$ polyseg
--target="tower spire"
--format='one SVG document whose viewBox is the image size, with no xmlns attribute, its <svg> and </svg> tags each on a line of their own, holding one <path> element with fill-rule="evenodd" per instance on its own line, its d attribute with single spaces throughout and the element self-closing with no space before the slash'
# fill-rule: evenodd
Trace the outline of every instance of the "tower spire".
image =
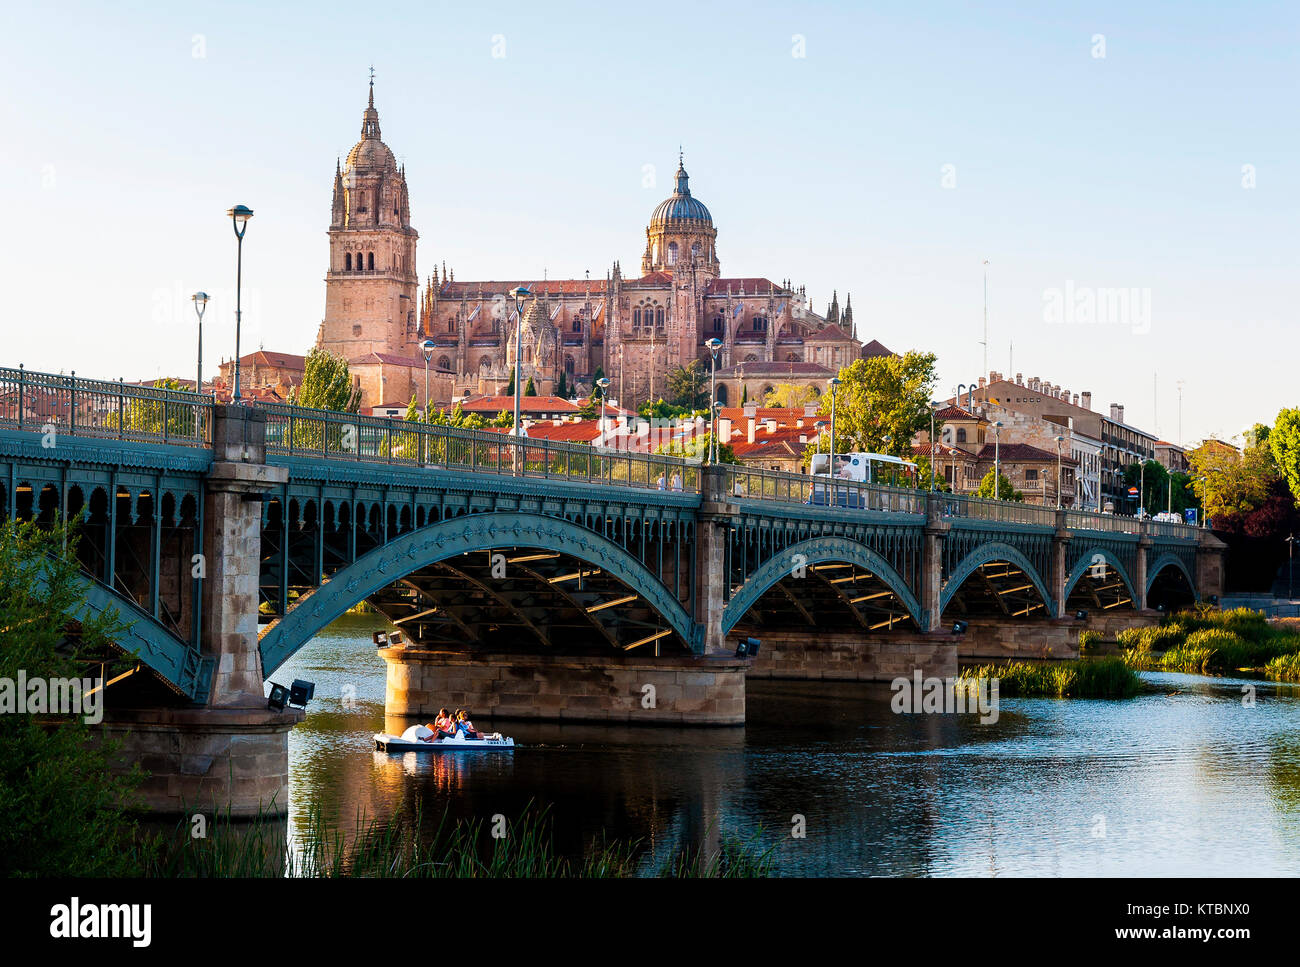
<svg viewBox="0 0 1300 967">
<path fill-rule="evenodd" d="M 374 104 L 374 70 L 372 65 L 370 69 L 369 94 L 368 105 L 363 114 L 362 139 L 381 139 L 381 135 L 378 114 Z"/>
</svg>

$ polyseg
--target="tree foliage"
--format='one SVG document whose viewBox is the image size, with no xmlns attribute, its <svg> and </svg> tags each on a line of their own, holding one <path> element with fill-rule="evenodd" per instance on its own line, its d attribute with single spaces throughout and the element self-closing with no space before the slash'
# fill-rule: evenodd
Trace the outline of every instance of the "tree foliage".
<svg viewBox="0 0 1300 967">
<path fill-rule="evenodd" d="M 133 800 L 140 773 L 114 775 L 110 767 L 115 748 L 93 738 L 82 717 L 5 714 L 0 715 L 0 876 L 20 876 L 122 876 L 135 872 Z M 29 679 L 98 677 L 100 665 L 83 662 L 114 653 L 110 643 L 123 633 L 115 615 L 90 616 L 73 631 L 64 616 L 81 606 L 82 591 L 76 554 L 77 535 L 60 523 L 49 529 L 11 520 L 0 524 L 0 677 L 14 681 L 22 670 Z M 134 660 L 110 661 L 106 676 L 128 669 Z"/>
<path fill-rule="evenodd" d="M 290 401 L 302 406 L 351 413 L 359 412 L 362 393 L 359 387 L 355 387 L 345 358 L 317 346 L 311 350 L 305 361 L 302 383 L 291 392 Z"/>
<path fill-rule="evenodd" d="M 1239 452 L 1232 447 L 1215 440 L 1209 440 L 1187 453 L 1196 492 L 1206 515 L 1213 520 L 1229 514 L 1247 514 L 1261 506 L 1268 497 L 1272 483 L 1279 477 L 1270 446 L 1263 442 Z"/>
<path fill-rule="evenodd" d="M 817 402 L 820 397 L 813 386 L 783 383 L 775 387 L 766 394 L 762 404 L 767 407 L 801 408 L 807 404 Z"/>
<path fill-rule="evenodd" d="M 693 360 L 685 366 L 678 367 L 668 372 L 666 392 L 663 398 L 670 405 L 679 409 L 684 413 L 707 409 L 709 405 L 710 377 L 708 372 L 699 360 Z"/>
<path fill-rule="evenodd" d="M 997 491 L 995 495 L 994 480 L 995 471 L 991 468 L 982 480 L 979 487 L 978 496 L 984 498 L 996 497 L 1001 500 L 1024 501 L 1023 493 L 1015 489 L 1005 474 L 997 473 Z"/>
<path fill-rule="evenodd" d="M 1293 496 L 1300 501 L 1300 409 L 1292 408 L 1284 408 L 1279 412 L 1273 428 L 1266 439 L 1279 472 L 1288 485 Z"/>
<path fill-rule="evenodd" d="M 836 447 L 841 453 L 855 450 L 901 456 L 910 452 L 914 436 L 921 430 L 929 431 L 930 403 L 937 379 L 935 354 L 909 351 L 902 356 L 884 356 L 856 360 L 838 373 L 841 383 L 836 392 Z M 829 421 L 832 403 L 830 392 L 822 394 L 819 416 Z"/>
</svg>

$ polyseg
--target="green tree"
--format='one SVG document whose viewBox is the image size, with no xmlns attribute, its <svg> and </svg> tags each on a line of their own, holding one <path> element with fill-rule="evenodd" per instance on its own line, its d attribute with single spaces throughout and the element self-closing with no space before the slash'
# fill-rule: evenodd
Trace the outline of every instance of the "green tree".
<svg viewBox="0 0 1300 967">
<path fill-rule="evenodd" d="M 818 402 L 818 394 L 813 386 L 783 383 L 778 385 L 766 394 L 762 405 L 767 407 L 800 408 L 809 403 Z"/>
<path fill-rule="evenodd" d="M 638 415 L 647 420 L 653 419 L 668 420 L 681 419 L 690 415 L 691 411 L 679 405 L 675 405 L 665 402 L 662 398 L 653 402 L 647 401 L 638 408 Z"/>
<path fill-rule="evenodd" d="M 142 396 L 133 397 L 127 402 L 124 415 L 126 429 L 152 434 L 163 434 L 165 424 L 167 437 L 193 436 L 195 432 L 195 408 L 182 402 L 174 402 L 165 398 L 165 394 L 158 394 L 154 397 Z M 154 389 L 179 392 L 184 390 L 182 384 L 175 378 L 157 379 L 152 385 Z"/>
<path fill-rule="evenodd" d="M 0 714 L 0 876 L 124 876 L 139 872 L 138 861 L 156 846 L 156 840 L 136 847 L 135 790 L 142 775 L 138 769 L 127 775 L 114 775 L 111 765 L 116 748 L 95 737 L 83 717 L 36 716 L 29 714 Z M 122 659 L 111 643 L 124 634 L 116 615 L 91 616 L 72 627 L 64 616 L 81 608 L 84 593 L 76 554 L 77 532 L 60 522 L 50 529 L 11 520 L 0 524 L 0 678 L 15 681 L 21 670 L 31 679 L 99 677 L 101 659 L 109 657 L 104 679 L 131 668 L 135 658 Z"/>
<path fill-rule="evenodd" d="M 522 396 L 538 396 L 537 391 L 532 377 L 530 376 L 527 381 Z"/>
<path fill-rule="evenodd" d="M 1023 493 L 1015 489 L 1008 478 L 1003 474 L 997 473 L 997 498 L 1002 500 L 1017 501 L 1024 501 Z M 982 480 L 978 492 L 978 497 L 989 498 L 995 497 L 994 470 L 990 469 Z"/>
<path fill-rule="evenodd" d="M 910 453 L 914 436 L 922 430 L 929 432 L 930 402 L 937 379 L 935 354 L 909 351 L 901 356 L 884 356 L 856 360 L 838 373 L 841 383 L 837 390 L 835 403 L 836 447 L 840 452 L 854 451 L 877 452 L 900 457 Z M 829 422 L 832 402 L 830 393 L 823 393 L 818 415 Z"/>
<path fill-rule="evenodd" d="M 317 346 L 312 349 L 305 361 L 302 383 L 291 392 L 290 401 L 300 406 L 352 413 L 359 412 L 362 393 L 359 386 L 354 386 L 346 359 Z"/>
<path fill-rule="evenodd" d="M 568 399 L 569 393 L 569 389 L 567 381 L 567 373 L 562 370 L 560 374 L 560 378 L 554 395 L 562 399 Z"/>
<path fill-rule="evenodd" d="M 709 375 L 699 360 L 693 360 L 688 364 L 670 371 L 667 376 L 667 387 L 665 397 L 668 403 L 685 413 L 700 410 L 707 410 L 709 403 Z"/>
<path fill-rule="evenodd" d="M 1218 440 L 1208 440 L 1200 446 L 1188 452 L 1195 492 L 1207 517 L 1213 518 L 1226 514 L 1245 514 L 1259 508 L 1266 500 L 1273 483 L 1279 476 L 1270 445 L 1249 446 L 1242 452 Z"/>
<path fill-rule="evenodd" d="M 515 371 L 514 367 L 511 367 L 509 380 L 507 386 L 504 391 L 504 396 L 513 397 L 515 392 Z"/>
<path fill-rule="evenodd" d="M 1284 408 L 1279 412 L 1272 431 L 1268 435 L 1267 440 L 1278 470 L 1287 483 L 1293 496 L 1300 500 L 1300 409 L 1292 408 Z"/>
</svg>

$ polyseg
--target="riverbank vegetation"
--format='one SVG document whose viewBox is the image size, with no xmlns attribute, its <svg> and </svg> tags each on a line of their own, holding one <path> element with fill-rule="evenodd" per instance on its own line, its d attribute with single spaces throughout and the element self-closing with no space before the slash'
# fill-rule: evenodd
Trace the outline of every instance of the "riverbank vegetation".
<svg viewBox="0 0 1300 967">
<path fill-rule="evenodd" d="M 1242 671 L 1260 673 L 1277 680 L 1300 681 L 1300 634 L 1292 624 L 1270 621 L 1261 612 L 1241 608 L 1225 611 L 1200 609 L 1167 616 L 1158 626 L 1128 629 L 1117 635 L 1123 661 L 1132 668 L 1207 674 L 1227 674 Z"/>
<path fill-rule="evenodd" d="M 640 841 L 594 839 L 586 844 L 579 859 L 557 854 L 549 812 L 529 805 L 513 823 L 502 817 L 449 821 L 446 813 L 431 832 L 419 805 L 398 812 L 385 823 L 359 817 L 350 838 L 339 825 L 326 819 L 320 803 L 309 805 L 306 816 L 290 843 L 287 822 L 277 817 L 259 817 L 247 822 L 215 821 L 204 838 L 192 838 L 188 820 L 179 823 L 170 849 L 149 845 L 138 852 L 139 872 L 148 877 L 395 878 L 487 877 L 614 878 L 639 876 L 751 878 L 772 875 L 774 846 L 763 850 L 757 836 L 748 840 L 722 835 L 709 855 L 698 849 L 678 849 L 655 870 L 643 870 Z"/>
<path fill-rule="evenodd" d="M 1097 698 L 1126 698 L 1134 696 L 1143 690 L 1141 679 L 1122 658 L 1110 657 L 1038 664 L 1015 662 L 999 665 L 992 664 L 964 669 L 959 676 L 964 680 L 983 679 L 998 679 L 999 696 Z"/>
</svg>

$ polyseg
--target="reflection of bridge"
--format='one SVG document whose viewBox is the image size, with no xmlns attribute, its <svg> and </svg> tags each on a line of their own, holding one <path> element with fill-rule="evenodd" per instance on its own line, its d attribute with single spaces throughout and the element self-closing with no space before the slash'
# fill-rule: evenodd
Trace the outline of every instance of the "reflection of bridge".
<svg viewBox="0 0 1300 967">
<path fill-rule="evenodd" d="M 1080 608 L 1095 616 L 1172 607 L 1221 590 L 1221 554 L 1211 535 L 1190 527 L 858 484 L 849 500 L 812 501 L 807 476 L 694 465 L 679 459 L 285 406 L 225 407 L 193 394 L 0 369 L 0 515 L 46 522 L 83 513 L 81 554 L 92 609 L 116 606 L 130 624 L 126 642 L 172 698 L 139 681 L 115 688 L 134 705 L 235 709 L 263 705 L 262 681 L 331 620 L 365 600 L 402 628 L 411 647 L 390 650 L 389 705 L 419 712 L 426 697 L 518 714 L 682 721 L 743 721 L 743 662 L 723 662 L 729 635 L 850 641 L 861 651 L 858 677 L 879 677 L 908 656 L 943 654 L 938 671 L 955 667 L 956 641 L 941 631 L 953 620 L 1059 623 Z M 782 674 L 778 647 L 759 657 L 770 673 Z M 661 684 L 653 708 L 643 702 L 645 682 Z"/>
</svg>

